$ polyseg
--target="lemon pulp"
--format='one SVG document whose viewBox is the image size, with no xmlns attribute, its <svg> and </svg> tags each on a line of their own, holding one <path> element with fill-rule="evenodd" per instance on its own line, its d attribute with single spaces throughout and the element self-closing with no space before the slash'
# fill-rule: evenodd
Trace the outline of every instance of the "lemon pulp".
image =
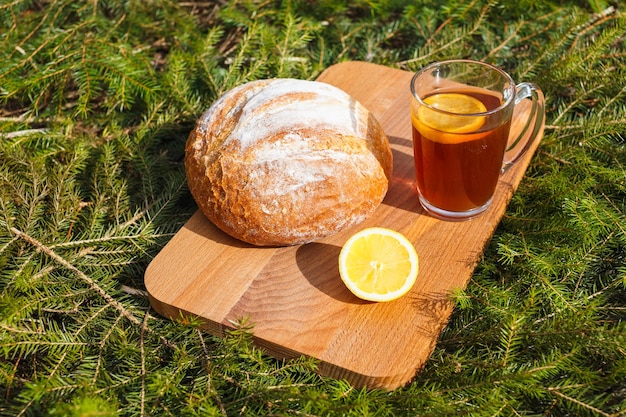
<svg viewBox="0 0 626 417">
<path fill-rule="evenodd" d="M 342 248 L 339 258 L 339 270 L 341 278 L 350 291 L 358 297 L 370 301 L 390 301 L 398 298 L 407 293 L 415 283 L 419 267 L 417 254 L 413 245 L 405 236 L 394 230 L 383 228 L 368 228 L 357 233 L 348 239 Z"/>
<path fill-rule="evenodd" d="M 431 128 L 441 132 L 456 133 L 471 133 L 476 131 L 482 127 L 485 122 L 485 116 L 479 114 L 487 111 L 485 105 L 479 100 L 469 95 L 460 93 L 437 93 L 422 100 L 431 107 L 423 106 L 419 107 L 417 116 L 418 122 Z"/>
</svg>

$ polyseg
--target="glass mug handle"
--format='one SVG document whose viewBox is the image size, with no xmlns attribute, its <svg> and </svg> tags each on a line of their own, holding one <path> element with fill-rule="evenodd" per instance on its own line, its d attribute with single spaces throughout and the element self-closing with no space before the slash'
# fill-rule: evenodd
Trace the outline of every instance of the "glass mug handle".
<svg viewBox="0 0 626 417">
<path fill-rule="evenodd" d="M 543 128 L 545 115 L 545 99 L 542 91 L 536 84 L 528 82 L 524 82 L 516 85 L 516 92 L 514 104 L 515 108 L 525 99 L 530 99 L 531 103 L 526 122 L 519 134 L 508 146 L 505 154 L 505 158 L 502 170 L 503 174 L 518 161 L 526 152 L 539 135 L 541 129 Z M 512 127 L 516 125 L 515 114 L 512 123 Z"/>
</svg>

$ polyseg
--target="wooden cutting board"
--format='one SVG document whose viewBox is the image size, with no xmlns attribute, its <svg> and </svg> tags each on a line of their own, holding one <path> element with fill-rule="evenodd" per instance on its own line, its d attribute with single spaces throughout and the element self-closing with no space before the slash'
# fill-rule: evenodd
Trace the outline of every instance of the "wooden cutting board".
<svg viewBox="0 0 626 417">
<path fill-rule="evenodd" d="M 424 213 L 418 202 L 414 185 L 414 173 L 409 106 L 411 73 L 364 62 L 345 62 L 330 67 L 317 79 L 341 88 L 367 107 L 382 124 L 390 140 L 394 158 L 394 175 L 384 202 L 367 221 L 334 236 L 307 245 L 279 248 L 255 247 L 234 239 L 220 231 L 199 212 L 195 213 L 149 265 L 145 273 L 145 283 L 153 308 L 163 316 L 176 320 L 184 316 L 194 316 L 202 320 L 207 331 L 221 337 L 239 320 L 246 318 L 252 324 L 255 343 L 277 358 L 290 358 L 306 355 L 319 360 L 319 372 L 324 375 L 349 381 L 355 387 L 394 389 L 409 382 L 428 359 L 453 309 L 451 292 L 465 288 L 514 191 L 519 183 L 540 140 L 536 140 L 525 156 L 501 177 L 491 208 L 477 219 L 460 223 L 440 221 Z M 414 288 L 402 298 L 386 303 L 365 302 L 352 295 L 344 286 L 339 276 L 337 261 L 340 249 L 349 236 L 357 231 L 370 226 L 388 227 L 402 232 L 414 243 L 420 258 L 420 272 Z M 528 111 L 528 106 L 519 110 L 514 119 L 512 135 L 522 129 L 515 121 Z"/>
</svg>

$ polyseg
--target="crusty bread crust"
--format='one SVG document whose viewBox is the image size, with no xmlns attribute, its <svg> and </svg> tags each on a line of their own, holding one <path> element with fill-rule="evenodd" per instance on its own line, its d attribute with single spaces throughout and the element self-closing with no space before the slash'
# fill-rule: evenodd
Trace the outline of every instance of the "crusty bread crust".
<svg viewBox="0 0 626 417">
<path fill-rule="evenodd" d="M 373 213 L 385 196 L 392 171 L 392 153 L 386 136 L 379 123 L 368 110 L 338 88 L 321 82 L 287 79 L 273 79 L 249 82 L 228 92 L 214 103 L 199 119 L 186 144 L 185 166 L 190 190 L 201 211 L 218 227 L 235 238 L 258 246 L 280 246 L 306 243 L 334 234 L 343 229 L 360 222 Z"/>
</svg>

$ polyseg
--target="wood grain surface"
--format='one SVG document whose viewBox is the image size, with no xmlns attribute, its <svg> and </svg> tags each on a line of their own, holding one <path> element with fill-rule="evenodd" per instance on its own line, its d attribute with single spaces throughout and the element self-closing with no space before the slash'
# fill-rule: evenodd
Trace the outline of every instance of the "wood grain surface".
<svg viewBox="0 0 626 417">
<path fill-rule="evenodd" d="M 382 124 L 390 140 L 394 158 L 394 174 L 387 197 L 374 215 L 359 225 L 328 238 L 306 245 L 276 248 L 255 247 L 233 239 L 219 230 L 197 211 L 154 259 L 145 271 L 145 283 L 153 308 L 161 315 L 176 320 L 184 316 L 200 317 L 207 332 L 222 337 L 238 321 L 245 318 L 252 324 L 255 343 L 277 358 L 290 358 L 306 355 L 319 360 L 319 373 L 331 377 L 345 379 L 355 387 L 394 389 L 408 383 L 427 361 L 454 307 L 450 295 L 456 289 L 465 288 L 514 191 L 521 180 L 539 141 L 535 141 L 525 156 L 501 177 L 492 206 L 481 217 L 465 222 L 446 222 L 428 216 L 419 205 L 414 186 L 414 173 L 409 106 L 411 73 L 364 62 L 344 62 L 329 68 L 317 79 L 341 88 L 367 107 Z M 388 227 L 402 232 L 414 243 L 420 258 L 420 272 L 414 288 L 402 298 L 386 303 L 365 302 L 352 295 L 344 286 L 339 276 L 337 260 L 340 249 L 349 236 L 357 231 L 370 226 Z M 521 130 L 520 122 L 530 106 L 520 106 L 515 115 L 511 135 Z"/>
</svg>

